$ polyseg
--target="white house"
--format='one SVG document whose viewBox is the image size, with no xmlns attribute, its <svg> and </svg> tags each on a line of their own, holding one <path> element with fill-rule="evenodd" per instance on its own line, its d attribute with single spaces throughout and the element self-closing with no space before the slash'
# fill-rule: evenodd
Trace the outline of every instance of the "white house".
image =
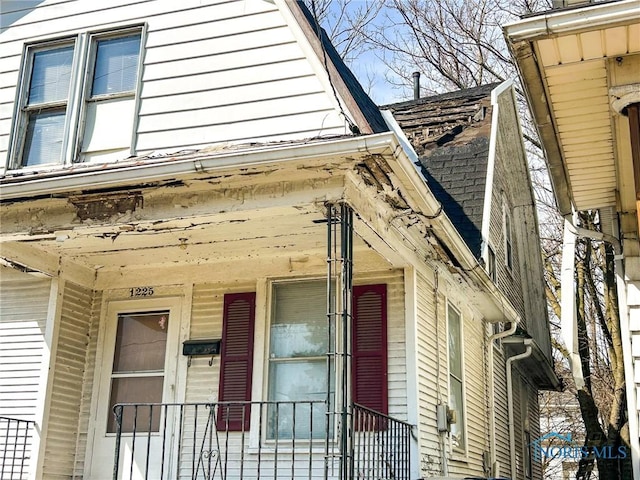
<svg viewBox="0 0 640 480">
<path fill-rule="evenodd" d="M 432 117 L 433 128 L 419 137 L 406 121 L 406 109 L 438 103 L 442 98 L 422 99 L 380 110 L 369 100 L 302 3 L 283 1 L 50 1 L 3 3 L 2 29 L 0 149 L 6 160 L 0 181 L 0 406 L 3 472 L 11 478 L 80 479 L 131 478 L 381 478 L 414 479 L 445 475 L 541 478 L 528 446 L 538 436 L 537 389 L 559 387 L 551 365 L 535 214 L 510 83 L 455 94 L 473 114 L 450 123 Z M 446 157 L 472 166 L 475 192 L 431 187 L 436 178 L 442 186 L 448 177 L 440 162 Z M 475 152 L 473 163 L 462 154 L 466 144 Z"/>
</svg>

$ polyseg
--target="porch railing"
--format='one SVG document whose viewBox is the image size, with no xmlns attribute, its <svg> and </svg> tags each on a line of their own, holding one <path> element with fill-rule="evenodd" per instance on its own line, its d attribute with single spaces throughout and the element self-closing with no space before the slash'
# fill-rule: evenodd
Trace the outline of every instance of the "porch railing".
<svg viewBox="0 0 640 480">
<path fill-rule="evenodd" d="M 22 480 L 27 478 L 30 458 L 30 451 L 33 425 L 33 421 L 4 417 L 0 417 L 0 457 L 1 461 L 0 474 L 0 480 Z"/>
<path fill-rule="evenodd" d="M 382 479 L 409 480 L 410 464 L 410 446 L 412 427 L 409 423 L 404 422 L 359 405 L 354 405 L 352 411 L 352 422 L 351 451 L 353 472 L 350 478 L 361 480 L 377 480 Z"/>
<path fill-rule="evenodd" d="M 352 479 L 409 480 L 409 447 L 411 428 L 409 424 L 358 406 L 353 407 L 349 429 L 352 434 L 348 452 L 343 455 L 334 439 L 338 437 L 340 415 L 326 413 L 325 401 L 291 402 L 193 403 L 187 404 L 119 404 L 114 407 L 115 420 L 112 425 L 115 455 L 113 480 L 162 480 L 167 479 L 192 480 L 289 479 L 328 480 L 339 479 L 343 459 L 349 463 Z"/>
</svg>

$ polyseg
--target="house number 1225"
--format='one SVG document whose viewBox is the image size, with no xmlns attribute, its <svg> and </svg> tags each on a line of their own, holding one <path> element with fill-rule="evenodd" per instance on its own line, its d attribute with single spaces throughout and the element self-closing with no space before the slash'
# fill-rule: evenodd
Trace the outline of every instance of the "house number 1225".
<svg viewBox="0 0 640 480">
<path fill-rule="evenodd" d="M 132 288 L 130 290 L 130 297 L 144 297 L 153 296 L 154 294 L 154 287 L 150 286 L 146 286 L 142 287 L 138 287 Z"/>
</svg>

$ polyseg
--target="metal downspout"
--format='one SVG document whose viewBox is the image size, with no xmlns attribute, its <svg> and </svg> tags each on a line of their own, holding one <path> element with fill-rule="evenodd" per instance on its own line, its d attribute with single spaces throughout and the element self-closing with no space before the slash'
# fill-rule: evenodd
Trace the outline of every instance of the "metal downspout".
<svg viewBox="0 0 640 480">
<path fill-rule="evenodd" d="M 517 328 L 517 321 L 512 321 L 509 328 L 506 330 L 493 335 L 489 337 L 488 350 L 488 354 L 489 372 L 490 376 L 489 381 L 489 411 L 490 437 L 491 475 L 494 477 L 500 477 L 500 466 L 497 460 L 495 426 L 495 411 L 493 407 L 495 403 L 494 381 L 494 360 L 493 347 L 494 341 L 513 335 Z"/>
<path fill-rule="evenodd" d="M 512 364 L 517 361 L 524 359 L 531 355 L 532 351 L 531 345 L 534 341 L 531 339 L 522 339 L 522 344 L 526 346 L 525 352 L 508 358 L 506 364 L 507 402 L 508 400 L 508 425 L 509 431 L 510 453 L 511 470 L 510 474 L 512 479 L 516 479 L 516 467 L 517 469 L 515 450 L 515 428 L 514 423 L 513 400 Z"/>
<path fill-rule="evenodd" d="M 576 386 L 578 390 L 583 388 L 585 384 L 578 350 L 577 321 L 575 299 L 575 250 L 578 233 L 572 222 L 571 216 L 566 216 L 564 224 L 564 232 L 561 269 L 561 336 L 568 350 L 571 370 Z"/>
</svg>

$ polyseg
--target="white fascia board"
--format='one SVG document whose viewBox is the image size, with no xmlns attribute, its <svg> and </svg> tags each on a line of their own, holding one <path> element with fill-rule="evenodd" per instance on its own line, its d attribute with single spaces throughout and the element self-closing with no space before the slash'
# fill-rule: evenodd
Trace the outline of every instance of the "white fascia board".
<svg viewBox="0 0 640 480">
<path fill-rule="evenodd" d="M 581 8 L 547 12 L 504 25 L 503 29 L 511 41 L 532 40 L 541 37 L 547 37 L 553 35 L 564 34 L 586 29 L 593 29 L 598 27 L 619 24 L 628 24 L 635 18 L 640 18 L 640 2 L 636 0 L 622 0 L 617 2 L 594 4 Z"/>
<path fill-rule="evenodd" d="M 110 169 L 94 169 L 84 172 L 67 172 L 60 170 L 60 175 L 47 177 L 42 176 L 0 185 L 0 199 L 7 200 L 83 190 L 107 188 L 134 183 L 138 184 L 169 179 L 182 176 L 193 175 L 221 170 L 229 170 L 254 166 L 276 164 L 294 160 L 335 157 L 358 154 L 373 153 L 391 153 L 396 143 L 394 134 L 389 131 L 378 134 L 354 137 L 343 139 L 285 146 L 272 146 L 249 150 L 238 150 L 226 153 L 215 153 L 208 156 L 204 154 L 176 160 L 139 163 Z"/>
</svg>

